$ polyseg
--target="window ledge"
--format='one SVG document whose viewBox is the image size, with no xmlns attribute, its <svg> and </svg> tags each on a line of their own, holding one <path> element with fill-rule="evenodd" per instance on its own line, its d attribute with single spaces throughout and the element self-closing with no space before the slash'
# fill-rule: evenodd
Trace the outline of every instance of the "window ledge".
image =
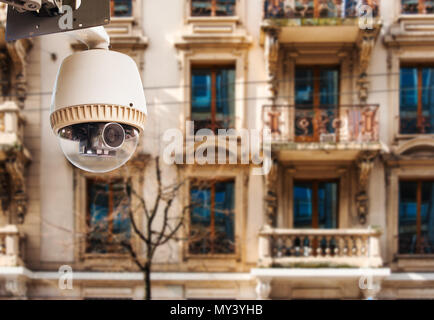
<svg viewBox="0 0 434 320">
<path fill-rule="evenodd" d="M 199 261 L 214 260 L 238 260 L 239 258 L 237 254 L 220 254 L 206 255 L 208 254 L 198 255 L 189 254 L 184 257 L 184 260 L 189 260 L 193 261 L 195 260 Z"/>
<path fill-rule="evenodd" d="M 398 17 L 398 21 L 405 20 L 432 20 L 434 16 L 434 14 L 400 14 Z"/>
<path fill-rule="evenodd" d="M 408 271 L 421 272 L 433 270 L 434 266 L 434 254 L 396 254 L 395 257 L 395 262 L 393 263 L 394 267 L 394 270 L 404 271 Z"/>
<path fill-rule="evenodd" d="M 434 262 L 434 254 L 398 254 L 394 257 L 396 257 L 396 259 L 403 259 L 407 260 L 416 259 L 414 260 L 422 259 L 427 260 L 432 259 Z"/>
<path fill-rule="evenodd" d="M 84 254 L 83 257 L 84 260 L 98 260 L 121 259 L 125 259 L 130 257 L 129 254 L 125 253 L 126 254 L 116 253 L 111 253 L 107 254 Z"/>
<path fill-rule="evenodd" d="M 418 139 L 434 138 L 434 134 L 397 134 L 395 138 L 395 140 L 404 140 L 415 139 L 420 138 Z"/>
<path fill-rule="evenodd" d="M 111 19 L 111 23 L 117 23 L 134 22 L 135 20 L 135 18 L 133 17 L 112 17 Z"/>
<path fill-rule="evenodd" d="M 191 16 L 187 18 L 187 23 L 209 22 L 214 23 L 227 22 L 238 23 L 241 19 L 237 16 L 228 16 L 220 17 L 202 16 Z"/>
</svg>

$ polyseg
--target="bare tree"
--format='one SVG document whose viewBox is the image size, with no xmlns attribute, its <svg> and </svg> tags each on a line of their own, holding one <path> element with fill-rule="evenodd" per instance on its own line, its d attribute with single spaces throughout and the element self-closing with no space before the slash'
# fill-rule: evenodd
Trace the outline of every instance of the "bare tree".
<svg viewBox="0 0 434 320">
<path fill-rule="evenodd" d="M 208 254 L 212 248 L 220 253 L 224 253 L 234 247 L 234 243 L 221 241 L 222 235 L 216 231 L 212 231 L 198 223 L 190 228 L 186 228 L 191 212 L 197 208 L 196 216 L 202 217 L 208 213 L 214 212 L 226 216 L 233 216 L 233 210 L 210 208 L 211 204 L 206 201 L 213 178 L 201 179 L 193 179 L 192 186 L 197 196 L 190 195 L 187 205 L 178 205 L 177 199 L 183 202 L 179 194 L 186 181 L 171 181 L 163 176 L 158 156 L 155 160 L 155 177 L 145 180 L 146 198 L 143 194 L 143 189 L 135 190 L 130 180 L 131 174 L 127 168 L 119 175 L 115 175 L 111 178 L 91 179 L 96 187 L 87 191 L 90 216 L 86 217 L 86 229 L 83 234 L 76 234 L 78 241 L 83 242 L 87 252 L 92 253 L 125 253 L 129 255 L 132 261 L 144 275 L 145 300 L 151 300 L 151 273 L 155 255 L 158 248 L 166 245 L 171 241 L 186 241 L 190 252 L 194 254 Z M 154 199 L 149 199 L 150 194 L 155 194 Z M 155 188 L 154 193 L 148 191 Z M 213 245 L 209 243 L 214 238 Z"/>
<path fill-rule="evenodd" d="M 150 301 L 151 297 L 151 275 L 153 260 L 157 249 L 165 245 L 170 241 L 176 241 L 185 240 L 185 233 L 180 232 L 185 226 L 189 212 L 197 203 L 190 201 L 188 205 L 181 207 L 178 213 L 173 215 L 170 212 L 181 188 L 185 182 L 183 181 L 165 186 L 163 184 L 162 173 L 160 165 L 158 156 L 155 161 L 156 186 L 157 190 L 154 202 L 150 207 L 145 198 L 138 192 L 132 189 L 130 190 L 131 196 L 137 198 L 139 203 L 138 208 L 129 207 L 128 214 L 132 229 L 136 237 L 140 240 L 144 247 L 142 252 L 137 252 L 138 248 L 135 248 L 130 241 L 124 238 L 118 242 L 129 254 L 131 258 L 144 275 L 145 299 Z M 202 238 L 207 235 L 200 234 L 196 234 L 187 240 L 189 241 Z M 144 221 L 143 225 L 139 225 L 136 217 L 144 217 Z"/>
</svg>

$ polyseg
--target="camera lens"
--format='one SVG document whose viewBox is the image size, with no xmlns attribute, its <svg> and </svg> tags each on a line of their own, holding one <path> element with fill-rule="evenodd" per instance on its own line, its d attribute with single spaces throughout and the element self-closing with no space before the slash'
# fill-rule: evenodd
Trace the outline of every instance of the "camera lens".
<svg viewBox="0 0 434 320">
<path fill-rule="evenodd" d="M 120 148 L 123 144 L 125 140 L 125 131 L 122 126 L 116 123 L 110 123 L 106 125 L 105 124 L 102 135 L 104 143 L 107 147 L 115 149 Z"/>
<path fill-rule="evenodd" d="M 117 123 L 83 123 L 62 128 L 58 134 L 61 147 L 69 161 L 79 168 L 89 172 L 102 173 L 114 170 L 126 163 L 133 155 L 137 147 L 139 140 L 139 131 L 134 127 L 127 125 L 121 125 Z"/>
</svg>

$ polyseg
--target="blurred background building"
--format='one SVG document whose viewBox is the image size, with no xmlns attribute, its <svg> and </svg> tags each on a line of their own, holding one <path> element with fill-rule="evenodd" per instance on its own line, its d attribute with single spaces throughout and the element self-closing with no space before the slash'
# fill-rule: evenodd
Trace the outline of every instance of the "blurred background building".
<svg viewBox="0 0 434 320">
<path fill-rule="evenodd" d="M 267 176 L 254 176 L 251 165 L 163 165 L 163 182 L 187 180 L 177 198 L 174 213 L 197 196 L 203 204 L 189 213 L 185 237 L 200 229 L 207 236 L 195 241 L 172 240 L 158 249 L 152 271 L 152 291 L 154 299 L 229 299 L 384 298 L 434 298 L 434 1 L 424 0 L 112 0 L 112 22 L 106 28 L 112 39 L 112 49 L 131 55 L 141 71 L 149 112 L 149 120 L 136 157 L 128 165 L 131 183 L 151 204 L 155 195 L 154 158 L 164 152 L 163 133 L 175 127 L 185 132 L 187 120 L 195 121 L 195 129 L 271 129 L 273 168 Z M 144 293 L 143 277 L 127 254 L 102 241 L 130 228 L 128 222 L 116 216 L 116 210 L 123 210 L 119 200 L 122 188 L 121 171 L 98 177 L 73 168 L 66 160 L 50 127 L 49 112 L 52 89 L 61 60 L 83 47 L 65 34 L 5 43 L 5 5 L 1 6 L 0 38 L 0 203 L 0 298 L 40 298 L 91 299 L 108 298 L 141 299 Z M 59 289 L 59 267 L 66 265 L 73 269 L 73 290 Z M 359 5 L 368 5 L 372 19 L 359 19 Z M 103 216 L 115 217 L 102 228 L 91 228 Z M 208 181 L 207 188 L 199 190 L 192 181 Z"/>
</svg>

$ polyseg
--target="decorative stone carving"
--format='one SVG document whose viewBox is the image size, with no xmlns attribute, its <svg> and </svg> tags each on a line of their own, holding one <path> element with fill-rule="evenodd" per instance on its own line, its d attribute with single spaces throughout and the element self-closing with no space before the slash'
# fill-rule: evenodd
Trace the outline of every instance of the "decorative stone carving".
<svg viewBox="0 0 434 320">
<path fill-rule="evenodd" d="M 27 97 L 27 80 L 26 61 L 26 57 L 32 46 L 32 41 L 28 39 L 21 39 L 16 41 L 7 43 L 6 45 L 8 54 L 13 64 L 14 76 L 13 86 L 17 98 L 17 102 L 18 106 L 22 109 L 24 108 L 24 103 Z"/>
<path fill-rule="evenodd" d="M 357 45 L 359 56 L 359 78 L 357 84 L 359 91 L 359 100 L 361 104 L 366 104 L 368 97 L 368 89 L 370 81 L 368 79 L 367 74 L 367 70 L 369 66 L 374 46 L 377 39 L 382 26 L 380 22 L 377 22 L 372 29 L 360 29 L 357 41 Z"/>
<path fill-rule="evenodd" d="M 278 38 L 279 36 L 279 29 L 275 28 L 267 28 L 264 30 L 266 34 L 265 43 L 266 69 L 268 77 L 268 81 L 269 89 L 271 94 L 271 98 L 272 104 L 275 104 L 278 92 L 278 70 L 279 66 L 278 62 L 279 58 L 279 51 L 280 47 Z"/>
<path fill-rule="evenodd" d="M 374 163 L 374 161 L 377 155 L 377 152 L 366 151 L 361 154 L 358 159 L 356 163 L 358 168 L 359 181 L 358 182 L 358 192 L 356 195 L 356 203 L 357 213 L 359 221 L 362 225 L 366 223 L 366 218 L 368 214 L 369 207 L 368 186 L 369 179 Z"/>
<path fill-rule="evenodd" d="M 376 39 L 378 35 L 379 29 L 376 28 L 372 29 L 367 29 L 360 32 L 358 44 L 359 50 L 359 78 L 357 82 L 358 87 L 359 91 L 359 100 L 361 104 L 366 104 L 368 97 L 368 89 L 370 81 L 368 79 L 367 75 L 367 71 L 371 59 L 373 47 L 374 47 Z"/>
<path fill-rule="evenodd" d="M 276 222 L 278 205 L 277 200 L 277 185 L 278 167 L 277 160 L 272 161 L 271 169 L 269 173 L 265 178 L 266 193 L 265 198 L 265 208 L 266 224 L 269 226 L 275 226 Z"/>
</svg>

